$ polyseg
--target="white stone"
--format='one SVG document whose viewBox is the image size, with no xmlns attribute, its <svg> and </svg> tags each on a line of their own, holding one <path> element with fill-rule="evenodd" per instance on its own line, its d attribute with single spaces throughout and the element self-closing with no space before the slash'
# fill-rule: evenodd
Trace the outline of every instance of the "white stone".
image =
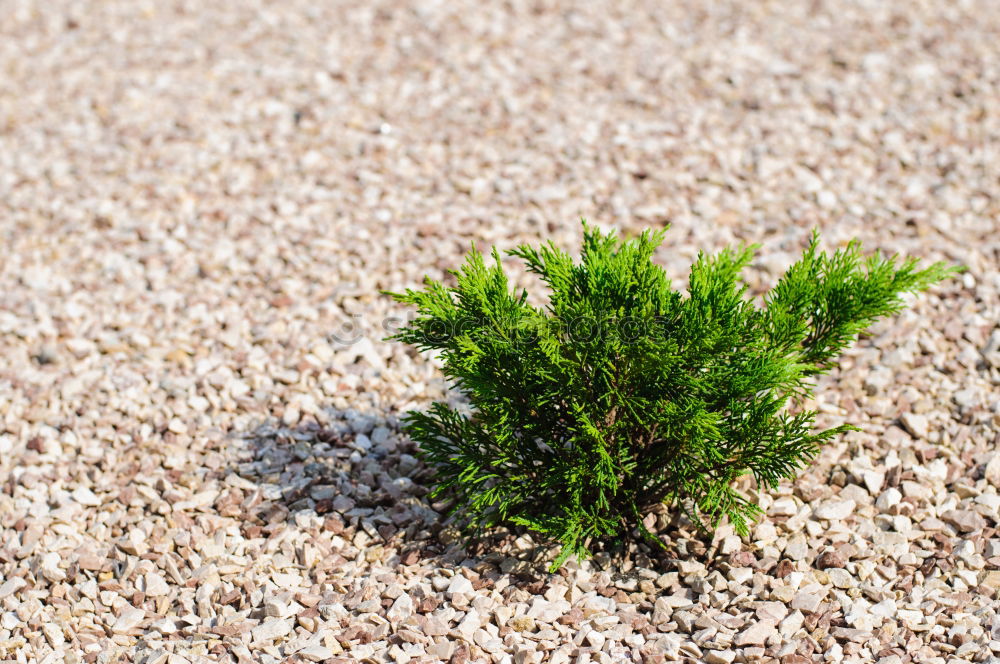
<svg viewBox="0 0 1000 664">
<path fill-rule="evenodd" d="M 756 608 L 756 614 L 759 619 L 775 623 L 777 623 L 784 619 L 788 613 L 788 608 L 782 602 L 767 601 L 757 603 Z"/>
<path fill-rule="evenodd" d="M 447 593 L 457 593 L 472 594 L 474 591 L 472 584 L 463 574 L 455 574 L 451 579 L 446 590 Z"/>
<path fill-rule="evenodd" d="M 668 635 L 660 638 L 653 638 L 650 643 L 654 652 L 663 656 L 668 661 L 676 661 L 680 659 L 681 652 L 680 648 L 681 644 L 678 636 Z"/>
<path fill-rule="evenodd" d="M 853 577 L 847 570 L 840 568 L 830 568 L 825 571 L 831 582 L 835 587 L 843 589 L 854 587 L 856 583 Z"/>
<path fill-rule="evenodd" d="M 603 633 L 592 629 L 586 635 L 585 639 L 588 644 L 596 650 L 600 650 L 604 645 L 606 641 L 606 638 Z"/>
<path fill-rule="evenodd" d="M 519 646 L 515 646 L 514 658 L 513 659 L 514 664 L 539 664 L 541 656 L 539 652 L 529 647 Z"/>
<path fill-rule="evenodd" d="M 987 363 L 995 368 L 1000 369 L 1000 328 L 996 328 L 992 333 L 982 350 L 982 354 Z"/>
<path fill-rule="evenodd" d="M 139 556 L 144 555 L 148 550 L 147 537 L 145 533 L 137 528 L 132 528 L 122 537 L 117 540 L 116 543 L 119 549 L 128 554 Z"/>
<path fill-rule="evenodd" d="M 288 602 L 277 598 L 271 598 L 264 603 L 265 613 L 266 617 L 279 618 L 284 618 L 291 614 L 291 608 Z"/>
<path fill-rule="evenodd" d="M 124 610 L 118 617 L 112 626 L 112 631 L 117 634 L 124 634 L 129 632 L 136 628 L 145 618 L 145 611 L 131 607 Z"/>
<path fill-rule="evenodd" d="M 752 568 L 746 567 L 737 567 L 730 569 L 727 573 L 727 577 L 732 581 L 739 584 L 743 584 L 747 582 L 752 578 L 753 574 Z M 686 603 L 690 603 L 689 599 Z"/>
<path fill-rule="evenodd" d="M 413 602 L 409 595 L 404 592 L 395 601 L 386 614 L 387 619 L 394 624 L 401 622 L 413 614 Z"/>
<path fill-rule="evenodd" d="M 66 572 L 59 567 L 62 558 L 58 552 L 48 552 L 41 557 L 40 564 L 40 570 L 45 579 L 52 583 L 57 583 L 66 579 Z"/>
<path fill-rule="evenodd" d="M 1000 514 L 1000 495 L 994 494 L 981 494 L 974 499 L 974 503 L 986 506 L 990 510 L 992 514 Z"/>
<path fill-rule="evenodd" d="M 903 496 L 908 497 L 915 498 L 919 500 L 930 500 L 933 496 L 933 492 L 932 488 L 924 483 L 905 480 L 900 484 Z"/>
<path fill-rule="evenodd" d="M 956 391 L 953 395 L 953 398 L 956 404 L 960 406 L 963 410 L 967 410 L 973 407 L 979 403 L 980 393 L 974 389 L 964 389 Z"/>
<path fill-rule="evenodd" d="M 871 396 L 875 396 L 886 391 L 892 383 L 894 379 L 894 374 L 891 369 L 884 367 L 879 367 L 868 373 L 864 380 L 864 386 L 867 392 Z"/>
<path fill-rule="evenodd" d="M 651 621 L 653 625 L 659 625 L 668 622 L 672 614 L 672 608 L 664 597 L 658 597 L 655 602 Z"/>
<path fill-rule="evenodd" d="M 796 594 L 793 598 L 790 605 L 792 609 L 801 610 L 810 613 L 814 613 L 822 602 L 822 597 L 817 594 L 803 591 Z"/>
<path fill-rule="evenodd" d="M 841 520 L 845 519 L 852 514 L 856 506 L 855 500 L 848 499 L 840 501 L 836 500 L 827 501 L 818 506 L 815 510 L 814 514 L 816 518 L 827 520 Z"/>
<path fill-rule="evenodd" d="M 58 650 L 65 644 L 65 637 L 62 628 L 54 622 L 47 622 L 42 625 L 42 631 L 52 648 Z"/>
<path fill-rule="evenodd" d="M 820 207 L 829 210 L 834 208 L 837 206 L 838 200 L 836 194 L 829 190 L 822 190 L 817 193 L 817 202 Z"/>
<path fill-rule="evenodd" d="M 462 620 L 455 629 L 467 639 L 470 640 L 475 632 L 479 629 L 482 623 L 482 618 L 474 608 L 468 611 Z"/>
<path fill-rule="evenodd" d="M 101 499 L 89 488 L 81 486 L 74 489 L 70 495 L 79 504 L 87 506 L 97 506 L 101 505 Z"/>
<path fill-rule="evenodd" d="M 895 617 L 897 612 L 897 606 L 895 600 L 889 598 L 871 606 L 869 610 L 872 614 L 883 618 L 887 618 L 891 619 Z"/>
<path fill-rule="evenodd" d="M 149 572 L 144 577 L 144 594 L 150 597 L 166 596 L 170 591 L 170 587 L 159 573 Z"/>
<path fill-rule="evenodd" d="M 330 659 L 334 656 L 334 652 L 331 649 L 319 644 L 312 644 L 298 651 L 296 654 L 310 661 L 317 662 L 321 662 Z"/>
<path fill-rule="evenodd" d="M 150 626 L 150 629 L 157 631 L 164 635 L 170 635 L 175 633 L 178 631 L 175 619 L 171 618 L 163 618 L 153 622 Z"/>
<path fill-rule="evenodd" d="M 757 620 L 737 635 L 734 644 L 738 646 L 755 645 L 764 645 L 767 640 L 775 631 L 776 627 L 776 623 L 770 620 Z"/>
<path fill-rule="evenodd" d="M 678 570 L 682 576 L 697 575 L 704 575 L 706 569 L 704 564 L 700 562 L 692 560 L 681 560 L 677 562 Z"/>
<path fill-rule="evenodd" d="M 808 547 L 806 537 L 800 534 L 797 534 L 790 538 L 787 543 L 785 548 L 784 555 L 791 560 L 797 561 L 802 560 L 808 555 Z"/>
<path fill-rule="evenodd" d="M 567 600 L 548 601 L 541 597 L 536 597 L 533 601 L 526 615 L 534 618 L 542 622 L 554 622 L 569 609 L 570 605 Z M 600 604 L 599 600 L 605 600 L 611 598 L 592 598 L 591 603 L 596 606 Z"/>
<path fill-rule="evenodd" d="M 754 528 L 753 535 L 754 540 L 762 546 L 772 543 L 777 537 L 777 531 L 773 523 L 767 520 L 763 521 Z"/>
<path fill-rule="evenodd" d="M 720 651 L 716 650 L 709 650 L 705 656 L 705 662 L 708 664 L 731 664 L 734 662 L 736 654 L 731 650 Z"/>
<path fill-rule="evenodd" d="M 284 619 L 278 618 L 272 618 L 263 622 L 251 630 L 252 641 L 257 644 L 262 644 L 272 642 L 290 633 L 292 629 L 290 622 Z"/>
<path fill-rule="evenodd" d="M 984 476 L 987 481 L 995 487 L 1000 488 L 1000 452 L 998 452 L 993 454 L 992 458 L 986 464 L 984 472 Z"/>
<path fill-rule="evenodd" d="M 926 439 L 929 433 L 928 422 L 926 416 L 910 412 L 906 412 L 900 418 L 900 420 L 906 430 L 915 437 L 921 439 Z"/>
<path fill-rule="evenodd" d="M 865 485 L 869 493 L 874 496 L 880 492 L 885 480 L 885 473 L 883 472 L 873 470 L 864 472 L 862 475 Z"/>
<path fill-rule="evenodd" d="M 727 555 L 739 551 L 742 545 L 742 541 L 740 537 L 736 535 L 730 535 L 723 538 L 719 551 L 722 555 Z"/>
<path fill-rule="evenodd" d="M 768 514 L 772 516 L 794 516 L 798 511 L 798 507 L 794 499 L 794 498 L 786 496 L 776 500 L 768 510 Z"/>
<path fill-rule="evenodd" d="M 875 505 L 880 512 L 886 512 L 892 507 L 899 504 L 902 498 L 901 492 L 897 489 L 893 487 L 889 487 L 878 496 Z"/>
<path fill-rule="evenodd" d="M 783 637 L 789 638 L 795 634 L 802 626 L 804 622 L 804 614 L 799 610 L 795 610 L 779 623 L 779 630 Z"/>
</svg>

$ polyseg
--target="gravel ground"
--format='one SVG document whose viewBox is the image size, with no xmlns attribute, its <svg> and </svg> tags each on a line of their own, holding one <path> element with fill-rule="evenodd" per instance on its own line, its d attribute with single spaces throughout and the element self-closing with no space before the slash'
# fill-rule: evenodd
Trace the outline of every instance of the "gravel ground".
<svg viewBox="0 0 1000 664">
<path fill-rule="evenodd" d="M 310 2 L 0 1 L 0 557 L 0 659 L 21 662 L 553 662 L 876 662 L 884 664 L 1000 661 L 1000 61 L 1000 4 L 993 2 L 592 2 Z M 769 516 L 745 539 L 724 527 L 709 541 L 668 515 L 658 517 L 670 551 L 615 564 L 607 555 L 545 575 L 545 544 L 515 533 L 465 552 L 427 494 L 427 474 L 397 426 L 400 414 L 444 394 L 434 362 L 383 339 L 383 322 L 405 313 L 380 294 L 454 267 L 471 242 L 503 247 L 544 238 L 577 248 L 580 215 L 626 232 L 672 223 L 658 260 L 681 279 L 697 251 L 745 240 L 765 245 L 747 278 L 755 290 L 771 285 L 818 225 L 828 249 L 858 236 L 866 247 L 964 263 L 970 269 L 861 341 L 816 393 L 825 424 L 849 422 L 863 429 L 832 444 L 800 479 L 760 498 Z"/>
</svg>

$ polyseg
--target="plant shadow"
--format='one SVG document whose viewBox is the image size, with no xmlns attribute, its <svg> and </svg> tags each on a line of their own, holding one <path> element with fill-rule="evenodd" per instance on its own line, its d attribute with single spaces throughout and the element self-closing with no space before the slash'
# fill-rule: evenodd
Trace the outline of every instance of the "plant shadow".
<svg viewBox="0 0 1000 664">
<path fill-rule="evenodd" d="M 499 528 L 468 540 L 461 534 L 454 517 L 449 516 L 450 500 L 432 501 L 433 472 L 419 457 L 416 444 L 401 431 L 396 416 L 385 412 L 366 413 L 327 409 L 321 421 L 309 420 L 288 426 L 274 416 L 247 431 L 232 431 L 229 435 L 239 462 L 224 472 L 237 474 L 246 492 L 258 496 L 243 505 L 244 533 L 252 537 L 267 536 L 288 525 L 322 522 L 322 528 L 358 550 L 358 555 L 376 555 L 388 567 L 418 564 L 438 568 L 469 567 L 488 584 L 506 576 L 508 586 L 535 594 L 557 575 L 568 576 L 581 564 L 571 560 L 553 576 L 547 568 L 559 550 L 556 544 L 543 541 L 521 527 Z M 683 560 L 702 562 L 709 570 L 732 561 L 719 554 L 711 536 L 699 532 L 680 517 L 665 512 L 656 518 L 663 548 L 635 538 L 626 542 L 594 544 L 594 556 L 586 565 L 591 572 L 608 572 L 615 593 L 673 569 Z"/>
</svg>

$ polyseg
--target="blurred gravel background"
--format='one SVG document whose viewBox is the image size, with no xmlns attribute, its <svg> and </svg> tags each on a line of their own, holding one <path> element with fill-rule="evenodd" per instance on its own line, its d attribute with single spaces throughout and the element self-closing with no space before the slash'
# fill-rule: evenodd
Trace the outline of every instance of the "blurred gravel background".
<svg viewBox="0 0 1000 664">
<path fill-rule="evenodd" d="M 373 661 L 378 662 L 782 662 L 997 662 L 1000 655 L 1000 433 L 1000 5 L 995 2 L 400 2 L 0 2 L 0 658 L 21 662 Z M 399 310 L 379 290 L 408 288 L 457 264 L 472 241 L 482 249 L 550 238 L 568 249 L 578 248 L 581 216 L 626 233 L 672 224 L 658 260 L 680 280 L 696 254 L 745 239 L 765 245 L 747 278 L 756 293 L 773 283 L 818 226 L 828 250 L 859 236 L 867 248 L 964 263 L 970 269 L 864 339 L 816 395 L 829 424 L 847 421 L 864 429 L 830 446 L 801 480 L 761 499 L 771 516 L 743 541 L 723 527 L 709 543 L 661 515 L 671 555 L 611 565 L 605 555 L 550 576 L 529 556 L 539 542 L 512 536 L 475 556 L 458 548 L 426 494 L 426 474 L 397 428 L 399 414 L 443 394 L 434 363 L 382 338 Z"/>
</svg>

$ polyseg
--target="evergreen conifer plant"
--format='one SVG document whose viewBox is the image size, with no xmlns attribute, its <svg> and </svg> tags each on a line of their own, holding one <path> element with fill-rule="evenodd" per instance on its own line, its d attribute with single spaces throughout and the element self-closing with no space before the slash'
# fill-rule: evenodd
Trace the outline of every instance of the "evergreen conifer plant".
<svg viewBox="0 0 1000 664">
<path fill-rule="evenodd" d="M 663 269 L 651 260 L 664 231 L 650 232 L 625 242 L 585 224 L 580 262 L 550 243 L 538 248 L 523 245 L 511 251 L 550 288 L 546 306 L 531 306 L 525 291 L 512 291 L 495 248 L 492 266 L 473 248 L 451 287 L 428 278 L 424 289 L 389 294 L 416 308 L 416 315 L 393 338 L 425 351 L 439 351 L 444 373 L 468 399 L 468 411 L 439 402 L 424 412 L 409 412 L 403 423 L 436 476 L 432 497 L 453 493 L 457 518 L 471 535 L 499 525 L 522 525 L 562 544 L 551 570 L 558 569 L 569 556 L 587 557 L 594 542 L 623 541 L 638 534 L 657 544 L 663 544 L 643 523 L 644 516 L 660 502 L 682 511 L 700 528 L 715 528 L 724 517 L 743 535 L 762 510 L 733 487 L 735 479 L 750 472 L 761 488 L 773 489 L 783 478 L 791 478 L 815 456 L 822 443 L 853 427 L 846 425 L 814 431 L 814 411 L 800 408 L 813 389 L 813 379 L 833 367 L 836 356 L 874 321 L 902 310 L 901 294 L 921 291 L 959 270 L 939 262 L 918 270 L 918 260 L 876 255 L 864 258 L 857 240 L 829 256 L 819 250 L 816 232 L 802 255 L 758 305 L 749 299 L 738 273 L 753 259 L 755 245 L 700 256 L 692 266 L 686 296 L 673 289 Z"/>
</svg>

